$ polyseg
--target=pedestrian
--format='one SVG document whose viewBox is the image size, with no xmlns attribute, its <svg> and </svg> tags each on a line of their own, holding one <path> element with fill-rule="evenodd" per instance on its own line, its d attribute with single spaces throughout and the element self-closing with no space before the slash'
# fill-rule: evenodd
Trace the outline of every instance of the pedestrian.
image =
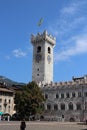
<svg viewBox="0 0 87 130">
<path fill-rule="evenodd" d="M 25 130 L 26 126 L 25 120 L 24 118 L 21 122 L 20 126 L 20 130 Z"/>
</svg>

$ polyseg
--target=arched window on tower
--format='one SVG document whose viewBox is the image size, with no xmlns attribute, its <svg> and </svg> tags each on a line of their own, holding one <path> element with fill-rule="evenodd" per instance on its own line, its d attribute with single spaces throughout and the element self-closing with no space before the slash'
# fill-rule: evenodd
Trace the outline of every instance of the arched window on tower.
<svg viewBox="0 0 87 130">
<path fill-rule="evenodd" d="M 37 49 L 37 53 L 40 53 L 41 51 L 41 46 L 38 46 Z"/>
<path fill-rule="evenodd" d="M 48 48 L 48 52 L 50 55 L 51 51 L 51 48 L 49 46 Z"/>
</svg>

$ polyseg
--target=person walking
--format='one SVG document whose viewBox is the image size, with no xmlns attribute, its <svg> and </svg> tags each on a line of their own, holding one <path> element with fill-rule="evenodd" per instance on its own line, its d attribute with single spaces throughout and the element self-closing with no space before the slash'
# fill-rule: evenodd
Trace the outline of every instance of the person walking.
<svg viewBox="0 0 87 130">
<path fill-rule="evenodd" d="M 26 126 L 25 120 L 24 118 L 21 122 L 20 126 L 20 130 L 25 130 Z"/>
</svg>

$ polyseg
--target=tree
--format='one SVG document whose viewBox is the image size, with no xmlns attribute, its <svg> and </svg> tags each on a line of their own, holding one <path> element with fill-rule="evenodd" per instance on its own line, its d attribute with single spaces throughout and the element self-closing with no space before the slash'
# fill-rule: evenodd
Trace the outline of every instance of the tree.
<svg viewBox="0 0 87 130">
<path fill-rule="evenodd" d="M 31 82 L 29 83 L 24 86 L 23 86 L 21 91 L 16 92 L 15 97 L 15 105 L 16 111 L 19 115 L 21 118 L 21 119 L 24 118 L 29 118 L 30 115 L 35 115 L 37 113 L 41 113 L 43 110 L 43 104 L 42 104 L 44 100 L 44 97 L 41 90 L 35 82 Z"/>
</svg>

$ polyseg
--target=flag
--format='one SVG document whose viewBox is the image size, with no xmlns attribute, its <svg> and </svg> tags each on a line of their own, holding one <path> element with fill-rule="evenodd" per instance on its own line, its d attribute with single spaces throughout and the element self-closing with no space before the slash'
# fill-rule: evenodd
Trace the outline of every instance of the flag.
<svg viewBox="0 0 87 130">
<path fill-rule="evenodd" d="M 38 26 L 41 26 L 43 22 L 43 18 L 41 18 L 38 23 Z"/>
</svg>

